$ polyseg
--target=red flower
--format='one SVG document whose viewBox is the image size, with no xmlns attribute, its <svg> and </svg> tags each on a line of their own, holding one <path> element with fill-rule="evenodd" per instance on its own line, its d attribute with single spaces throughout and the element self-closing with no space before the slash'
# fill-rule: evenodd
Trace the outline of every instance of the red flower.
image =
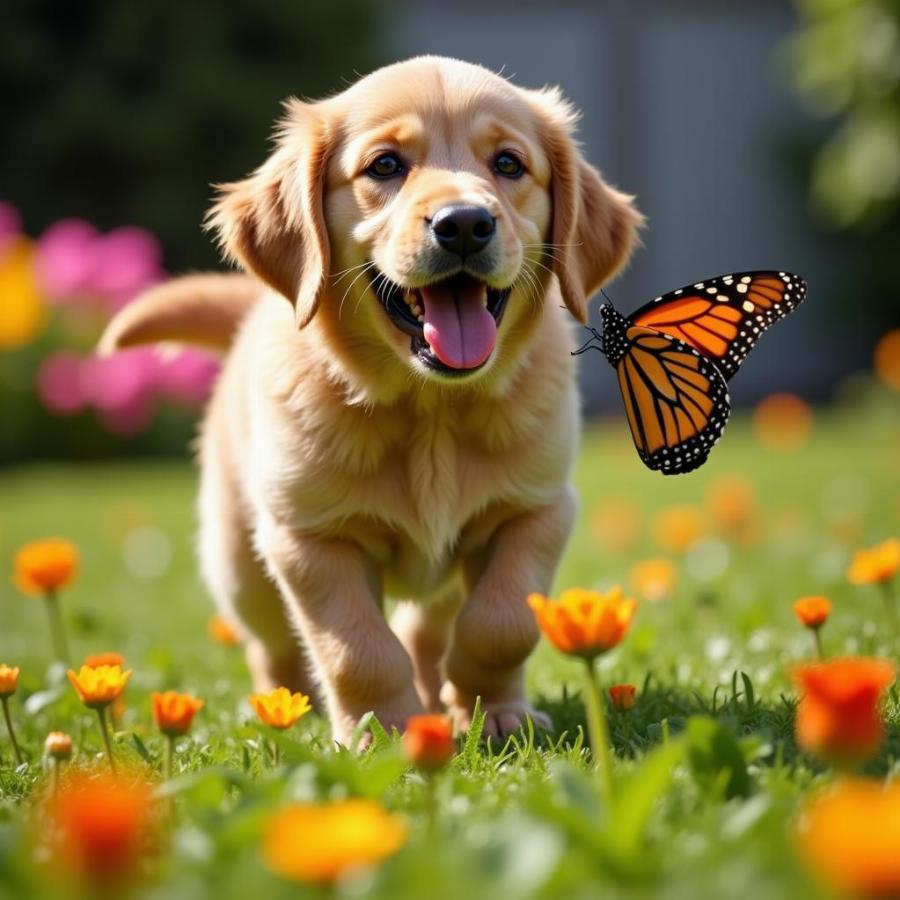
<svg viewBox="0 0 900 900">
<path fill-rule="evenodd" d="M 443 715 L 418 715 L 410 718 L 407 723 L 407 728 L 403 738 L 403 750 L 408 759 L 420 768 L 429 771 L 438 771 L 453 757 L 456 748 L 450 723 Z"/>
<path fill-rule="evenodd" d="M 614 709 L 620 712 L 625 712 L 633 708 L 635 704 L 636 685 L 631 684 L 620 684 L 609 687 L 609 693 Z"/>
<path fill-rule="evenodd" d="M 828 662 L 797 666 L 793 673 L 794 680 L 803 695 L 798 706 L 795 727 L 798 744 L 808 751 L 839 763 L 864 761 L 877 752 L 883 739 L 884 727 L 879 709 L 882 694 L 895 679 L 896 671 L 893 664 L 883 660 L 862 658 L 846 658 Z"/>
</svg>

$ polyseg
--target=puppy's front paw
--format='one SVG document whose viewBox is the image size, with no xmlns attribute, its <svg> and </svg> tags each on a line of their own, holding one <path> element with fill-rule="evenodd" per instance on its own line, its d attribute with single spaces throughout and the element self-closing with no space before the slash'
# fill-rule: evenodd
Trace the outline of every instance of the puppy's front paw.
<svg viewBox="0 0 900 900">
<path fill-rule="evenodd" d="M 415 690 L 411 686 L 403 694 L 374 705 L 371 711 L 389 735 L 394 728 L 403 733 L 410 717 L 423 713 L 423 707 Z M 333 725 L 333 737 L 336 742 L 352 749 L 365 750 L 371 744 L 372 736 L 368 731 L 363 735 L 357 747 L 351 747 L 353 735 L 358 723 L 368 710 L 345 709 L 338 712 L 332 710 L 331 717 Z"/>
<path fill-rule="evenodd" d="M 481 707 L 485 716 L 483 736 L 500 740 L 519 730 L 526 722 L 526 718 L 531 718 L 536 728 L 546 731 L 553 731 L 552 719 L 545 713 L 534 708 L 523 698 L 511 698 L 500 700 L 481 700 Z M 475 702 L 473 698 L 469 699 L 448 682 L 443 687 L 441 696 L 458 731 L 467 731 L 471 725 Z"/>
</svg>

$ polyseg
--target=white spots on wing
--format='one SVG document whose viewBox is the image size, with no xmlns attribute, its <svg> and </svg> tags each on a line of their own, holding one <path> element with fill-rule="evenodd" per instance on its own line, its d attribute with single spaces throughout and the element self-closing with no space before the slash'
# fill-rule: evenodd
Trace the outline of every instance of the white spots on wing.
<svg viewBox="0 0 900 900">
<path fill-rule="evenodd" d="M 755 310 L 755 306 L 750 300 L 745 300 L 742 305 L 742 307 L 746 312 L 751 313 Z"/>
<path fill-rule="evenodd" d="M 701 283 L 697 283 L 693 286 L 697 289 L 703 289 L 705 285 L 702 281 Z"/>
<path fill-rule="evenodd" d="M 746 283 L 740 283 L 736 285 L 736 290 L 741 293 L 747 293 L 748 288 Z"/>
<path fill-rule="evenodd" d="M 749 284 L 752 280 L 750 276 L 743 276 L 741 279 L 741 283 L 746 284 L 744 285 Z"/>
<path fill-rule="evenodd" d="M 716 296 L 716 300 L 720 302 L 728 302 L 729 298 L 727 295 L 721 293 Z"/>
<path fill-rule="evenodd" d="M 683 293 L 683 289 L 678 289 L 674 291 L 675 296 L 676 295 L 679 295 Z"/>
<path fill-rule="evenodd" d="M 706 288 L 707 293 L 712 294 L 716 294 L 717 292 L 717 288 L 713 286 L 709 286 L 711 287 Z"/>
</svg>

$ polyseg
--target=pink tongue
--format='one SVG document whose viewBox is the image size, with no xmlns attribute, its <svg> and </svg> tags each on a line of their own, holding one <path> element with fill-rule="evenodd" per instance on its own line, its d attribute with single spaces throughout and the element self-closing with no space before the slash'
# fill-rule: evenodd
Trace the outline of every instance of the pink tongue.
<svg viewBox="0 0 900 900">
<path fill-rule="evenodd" d="M 490 356 L 496 341 L 496 322 L 484 304 L 487 288 L 483 283 L 471 278 L 455 278 L 450 281 L 423 288 L 419 290 L 424 306 L 424 336 L 435 356 L 447 366 L 457 369 L 469 369 L 479 366 Z"/>
</svg>

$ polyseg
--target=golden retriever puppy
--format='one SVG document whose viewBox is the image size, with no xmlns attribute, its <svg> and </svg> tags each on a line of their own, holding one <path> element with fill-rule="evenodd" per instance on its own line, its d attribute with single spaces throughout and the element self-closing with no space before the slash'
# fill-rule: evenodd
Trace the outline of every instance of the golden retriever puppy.
<svg viewBox="0 0 900 900">
<path fill-rule="evenodd" d="M 576 511 L 570 473 L 578 442 L 578 403 L 567 316 L 584 323 L 588 296 L 625 264 L 641 219 L 628 197 L 611 188 L 581 156 L 572 136 L 574 113 L 556 90 L 524 91 L 478 65 L 424 56 L 382 68 L 336 96 L 314 103 L 289 101 L 270 158 L 246 180 L 222 186 L 209 220 L 227 254 L 251 276 L 194 276 L 165 284 L 122 311 L 101 343 L 106 352 L 141 341 L 188 340 L 229 349 L 201 431 L 200 549 L 202 573 L 221 611 L 241 628 L 255 688 L 314 689 L 327 709 L 336 741 L 346 742 L 362 714 L 373 709 L 384 726 L 402 729 L 412 713 L 446 708 L 465 729 L 478 696 L 487 714 L 486 733 L 504 737 L 529 717 L 549 725 L 526 701 L 522 669 L 538 635 L 525 595 L 549 590 Z M 386 595 L 398 601 L 389 625 L 382 611 Z"/>
</svg>

